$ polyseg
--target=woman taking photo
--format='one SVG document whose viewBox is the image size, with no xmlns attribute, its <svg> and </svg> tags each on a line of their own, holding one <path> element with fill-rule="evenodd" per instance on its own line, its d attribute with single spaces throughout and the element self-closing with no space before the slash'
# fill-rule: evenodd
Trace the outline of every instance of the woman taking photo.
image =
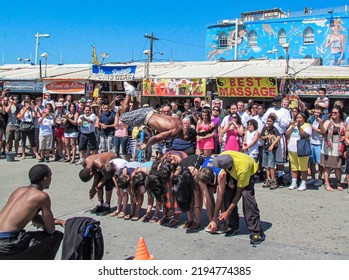
<svg viewBox="0 0 349 280">
<path fill-rule="evenodd" d="M 302 113 L 298 113 L 296 117 L 296 121 L 293 121 L 288 129 L 285 134 L 289 139 L 288 146 L 288 153 L 290 161 L 291 168 L 292 174 L 292 180 L 291 184 L 289 188 L 291 190 L 298 188 L 298 191 L 302 191 L 306 190 L 306 182 L 308 174 L 308 168 L 309 156 L 305 156 L 299 157 L 297 151 L 297 141 L 303 138 L 308 138 L 312 133 L 312 128 L 310 124 L 306 123 L 306 116 Z M 297 187 L 297 182 L 298 176 L 299 170 L 301 174 L 301 184 Z"/>
<path fill-rule="evenodd" d="M 327 191 L 333 191 L 329 181 L 331 169 L 334 169 L 337 182 L 337 189 L 342 192 L 343 188 L 341 185 L 341 175 L 342 157 L 345 149 L 344 140 L 346 124 L 343 118 L 343 112 L 340 106 L 334 106 L 332 110 L 330 119 L 329 119 L 324 122 L 320 119 L 319 120 L 320 129 L 324 136 L 324 140 L 322 145 L 321 158 L 321 164 L 324 168 L 324 178 L 325 184 L 324 186 Z"/>
<path fill-rule="evenodd" d="M 201 113 L 201 119 L 198 120 L 196 129 L 197 133 L 197 148 L 199 153 L 204 155 L 205 156 L 211 156 L 214 148 L 214 139 L 215 135 L 214 124 L 211 120 L 211 116 L 209 110 L 205 109 L 203 109 Z"/>
<path fill-rule="evenodd" d="M 214 148 L 213 153 L 215 154 L 219 154 L 221 149 L 220 150 L 219 138 L 219 134 L 218 129 L 220 125 L 221 121 L 219 117 L 219 115 L 221 112 L 220 108 L 216 106 L 214 106 L 212 110 L 212 112 L 211 119 L 214 124 L 215 132 L 216 133 L 214 139 Z"/>
<path fill-rule="evenodd" d="M 25 159 L 25 153 L 26 141 L 27 137 L 29 139 L 30 147 L 31 148 L 33 152 L 33 156 L 31 157 L 35 158 L 38 157 L 37 152 L 35 138 L 35 134 L 34 119 L 35 117 L 34 112 L 31 107 L 30 100 L 24 100 L 23 104 L 24 104 L 17 117 L 21 120 L 20 128 L 21 136 L 22 155 L 21 159 Z"/>
<path fill-rule="evenodd" d="M 224 148 L 224 151 L 228 151 L 231 150 L 236 151 L 240 151 L 240 145 L 241 147 L 240 138 L 244 136 L 244 130 L 242 125 L 241 118 L 238 113 L 233 113 L 229 118 L 228 122 L 222 130 L 222 134 L 223 136 L 226 132 L 226 140 Z"/>
<path fill-rule="evenodd" d="M 75 164 L 76 148 L 78 133 L 78 127 L 77 125 L 78 115 L 75 104 L 71 103 L 69 106 L 68 111 L 65 116 L 63 120 L 64 128 L 64 137 L 66 152 L 66 157 L 65 162 L 69 162 L 71 164 Z"/>
</svg>

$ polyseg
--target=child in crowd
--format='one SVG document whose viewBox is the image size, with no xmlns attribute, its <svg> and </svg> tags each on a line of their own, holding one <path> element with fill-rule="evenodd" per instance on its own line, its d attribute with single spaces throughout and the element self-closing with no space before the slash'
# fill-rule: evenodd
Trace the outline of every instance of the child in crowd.
<svg viewBox="0 0 349 280">
<path fill-rule="evenodd" d="M 263 152 L 262 161 L 262 165 L 266 170 L 266 174 L 267 178 L 262 186 L 266 188 L 268 187 L 272 190 L 276 189 L 278 186 L 276 179 L 275 159 L 277 146 L 280 140 L 280 135 L 278 129 L 274 127 L 275 119 L 274 115 L 270 115 L 267 119 L 267 125 L 262 130 L 261 135 L 261 139 L 264 140 Z"/>
</svg>

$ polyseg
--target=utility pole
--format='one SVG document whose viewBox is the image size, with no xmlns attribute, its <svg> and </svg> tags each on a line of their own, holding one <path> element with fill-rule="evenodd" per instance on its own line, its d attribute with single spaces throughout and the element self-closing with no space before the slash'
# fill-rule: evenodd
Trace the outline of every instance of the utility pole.
<svg viewBox="0 0 349 280">
<path fill-rule="evenodd" d="M 144 37 L 150 39 L 150 47 L 149 51 L 150 49 L 149 58 L 149 62 L 152 62 L 153 58 L 153 41 L 156 40 L 160 40 L 152 35 L 154 34 L 152 32 L 151 35 L 146 34 Z"/>
</svg>

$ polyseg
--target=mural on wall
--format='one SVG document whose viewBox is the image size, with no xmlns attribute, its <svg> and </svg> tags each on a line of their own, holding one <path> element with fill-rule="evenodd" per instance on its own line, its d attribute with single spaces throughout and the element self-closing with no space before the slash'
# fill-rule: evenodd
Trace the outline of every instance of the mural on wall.
<svg viewBox="0 0 349 280">
<path fill-rule="evenodd" d="M 209 61 L 223 59 L 234 59 L 229 57 L 231 55 L 230 51 L 242 44 L 246 36 L 247 32 L 245 25 L 238 25 L 238 30 L 237 39 L 235 43 L 235 25 L 231 26 L 225 30 L 217 29 L 214 35 L 212 35 L 213 40 L 210 46 L 212 50 L 208 52 L 207 57 Z M 226 45 L 224 42 L 224 47 L 220 47 L 220 40 L 225 40 L 221 38 L 222 34 L 226 35 Z M 234 50 L 232 54 L 234 55 Z"/>
<path fill-rule="evenodd" d="M 319 15 L 301 17 L 265 20 L 246 22 L 238 27 L 237 55 L 236 59 L 240 60 L 259 59 L 285 59 L 286 55 L 285 50 L 281 47 L 285 43 L 289 43 L 289 59 L 321 58 L 324 66 L 339 66 L 348 65 L 349 58 L 347 54 L 349 52 L 346 35 L 347 31 L 345 21 L 347 17 L 346 15 L 330 18 Z M 221 60 L 234 60 L 235 36 L 235 24 L 231 25 L 220 24 L 207 28 L 207 40 L 206 55 L 208 61 Z M 227 44 L 221 47 L 221 34 L 227 34 Z"/>
<path fill-rule="evenodd" d="M 190 95 L 197 96 L 204 96 L 206 93 L 206 79 L 202 79 L 198 78 L 199 79 L 143 79 L 143 96 L 192 96 Z"/>
</svg>

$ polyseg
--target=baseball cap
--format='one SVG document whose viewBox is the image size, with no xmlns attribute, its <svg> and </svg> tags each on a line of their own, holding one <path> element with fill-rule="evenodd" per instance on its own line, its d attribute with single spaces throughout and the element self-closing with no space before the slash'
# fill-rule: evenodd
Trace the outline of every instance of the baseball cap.
<svg viewBox="0 0 349 280">
<path fill-rule="evenodd" d="M 87 103 L 87 100 L 85 98 L 81 98 L 80 102 L 83 103 Z"/>
<path fill-rule="evenodd" d="M 56 107 L 63 107 L 63 103 L 59 102 L 57 102 L 56 105 Z"/>
<path fill-rule="evenodd" d="M 224 169 L 228 169 L 232 167 L 233 165 L 233 158 L 229 155 L 221 155 L 212 159 L 212 165 L 215 167 Z"/>
<path fill-rule="evenodd" d="M 194 102 L 201 102 L 201 99 L 200 98 L 196 98 L 195 97 Z"/>
<path fill-rule="evenodd" d="M 210 109 L 212 107 L 208 104 L 206 104 L 202 107 L 205 108 Z"/>
</svg>

